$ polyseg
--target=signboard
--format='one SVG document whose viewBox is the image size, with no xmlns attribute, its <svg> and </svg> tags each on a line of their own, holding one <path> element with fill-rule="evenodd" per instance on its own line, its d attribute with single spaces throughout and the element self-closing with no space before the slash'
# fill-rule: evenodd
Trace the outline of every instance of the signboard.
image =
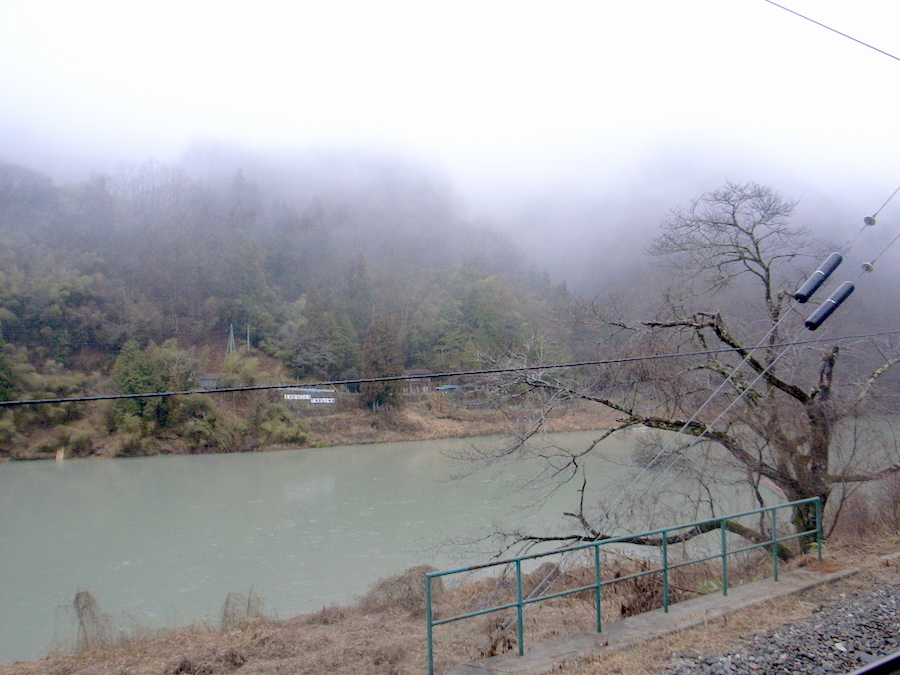
<svg viewBox="0 0 900 675">
<path fill-rule="evenodd" d="M 299 394 L 288 393 L 283 394 L 284 400 L 304 400 L 308 401 L 312 404 L 332 404 L 336 403 L 336 397 L 317 397 L 313 398 L 310 394 Z"/>
</svg>

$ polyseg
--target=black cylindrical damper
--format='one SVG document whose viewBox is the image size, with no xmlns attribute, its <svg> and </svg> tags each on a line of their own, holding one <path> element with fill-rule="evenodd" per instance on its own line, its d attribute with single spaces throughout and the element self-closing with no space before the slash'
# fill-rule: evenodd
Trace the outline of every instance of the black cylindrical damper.
<svg viewBox="0 0 900 675">
<path fill-rule="evenodd" d="M 840 264 L 842 261 L 842 255 L 833 251 L 822 264 L 794 294 L 794 299 L 801 303 L 805 303 Z"/>
<path fill-rule="evenodd" d="M 814 332 L 853 291 L 855 287 L 852 282 L 844 282 L 834 291 L 830 297 L 821 304 L 805 322 L 806 328 Z"/>
</svg>

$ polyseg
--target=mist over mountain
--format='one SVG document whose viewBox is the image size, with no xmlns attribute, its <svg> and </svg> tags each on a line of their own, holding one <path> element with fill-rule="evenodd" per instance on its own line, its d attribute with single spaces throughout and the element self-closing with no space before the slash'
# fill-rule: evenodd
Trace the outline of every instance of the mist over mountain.
<svg viewBox="0 0 900 675">
<path fill-rule="evenodd" d="M 255 149 L 224 141 L 196 138 L 160 162 L 180 168 L 191 179 L 224 191 L 239 170 L 264 188 L 268 196 L 302 210 L 314 197 L 355 201 L 358 195 L 379 192 L 380 205 L 412 218 L 411 210 L 426 208 L 444 212 L 506 234 L 539 269 L 578 292 L 593 293 L 617 279 L 644 275 L 648 259 L 642 253 L 669 211 L 728 181 L 752 181 L 772 186 L 788 198 L 799 200 L 796 219 L 816 235 L 839 242 L 851 239 L 865 215 L 874 212 L 894 188 L 862 152 L 847 155 L 844 165 L 822 164 L 802 153 L 790 161 L 731 136 L 686 127 L 681 138 L 649 137 L 628 151 L 616 144 L 559 156 L 538 173 L 526 167 L 510 171 L 469 169 L 422 156 L 404 155 L 389 147 L 268 147 Z M 149 157 L 135 153 L 127 160 L 107 150 L 77 156 L 75 147 L 60 146 L 57 153 L 36 139 L 7 144 L 1 158 L 38 169 L 60 182 L 85 180 L 93 172 L 112 175 L 124 167 L 144 164 Z"/>
</svg>

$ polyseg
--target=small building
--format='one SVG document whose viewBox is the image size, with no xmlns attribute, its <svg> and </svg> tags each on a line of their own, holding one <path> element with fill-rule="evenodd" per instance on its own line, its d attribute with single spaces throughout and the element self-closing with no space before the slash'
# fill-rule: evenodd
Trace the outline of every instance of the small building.
<svg viewBox="0 0 900 675">
<path fill-rule="evenodd" d="M 410 396 L 421 395 L 433 391 L 433 385 L 432 378 L 433 372 L 427 369 L 412 369 L 404 372 L 405 379 L 403 382 L 403 395 Z"/>
<path fill-rule="evenodd" d="M 199 385 L 201 389 L 215 389 L 220 388 L 221 384 L 224 380 L 224 375 L 219 373 L 207 373 L 205 374 L 201 374 L 199 380 Z"/>
</svg>

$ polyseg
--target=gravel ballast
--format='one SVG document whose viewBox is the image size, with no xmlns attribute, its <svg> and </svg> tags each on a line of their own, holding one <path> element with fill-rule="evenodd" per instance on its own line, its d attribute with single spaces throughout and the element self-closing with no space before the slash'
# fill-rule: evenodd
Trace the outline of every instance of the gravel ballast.
<svg viewBox="0 0 900 675">
<path fill-rule="evenodd" d="M 900 650 L 900 587 L 881 582 L 864 592 L 848 595 L 842 601 L 815 610 L 810 618 L 753 635 L 730 644 L 727 651 L 717 654 L 707 654 L 698 658 L 682 655 L 676 656 L 676 663 L 663 672 L 667 675 L 708 675 L 754 673 L 766 673 L 792 675 L 850 673 L 867 664 Z"/>
</svg>

